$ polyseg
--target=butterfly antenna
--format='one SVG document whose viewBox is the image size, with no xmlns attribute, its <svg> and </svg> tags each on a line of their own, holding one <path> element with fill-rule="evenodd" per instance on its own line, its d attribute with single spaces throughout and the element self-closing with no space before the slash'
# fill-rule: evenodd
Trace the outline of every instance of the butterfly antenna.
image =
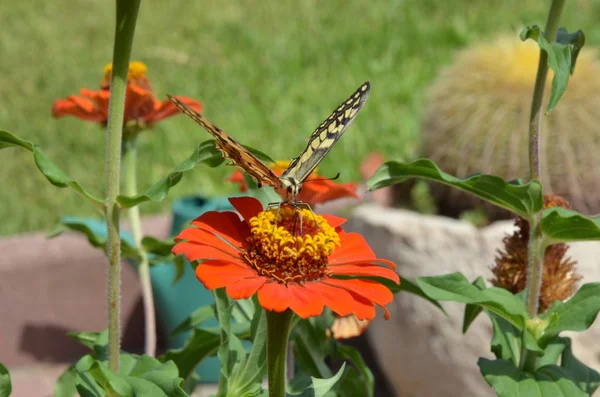
<svg viewBox="0 0 600 397">
<path fill-rule="evenodd" d="M 334 177 L 328 178 L 327 177 L 319 178 L 308 179 L 303 182 L 303 184 L 310 183 L 308 182 L 323 181 L 331 181 L 336 180 L 340 177 L 340 173 L 338 172 Z"/>
</svg>

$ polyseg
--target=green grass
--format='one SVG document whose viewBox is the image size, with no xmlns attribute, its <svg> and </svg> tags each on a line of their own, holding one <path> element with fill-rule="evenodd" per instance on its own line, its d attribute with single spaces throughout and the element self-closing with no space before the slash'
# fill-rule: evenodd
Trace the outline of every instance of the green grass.
<svg viewBox="0 0 600 397">
<path fill-rule="evenodd" d="M 275 159 L 293 158 L 304 146 L 308 136 L 336 105 L 367 79 L 372 83 L 372 94 L 361 114 L 319 169 L 327 176 L 341 172 L 341 180 L 357 180 L 360 161 L 370 150 L 382 151 L 388 158 L 411 157 L 418 154 L 419 120 L 427 88 L 441 67 L 450 61 L 454 52 L 475 41 L 502 32 L 518 32 L 524 25 L 544 22 L 549 2 L 410 0 L 368 2 L 357 0 L 279 2 L 249 0 L 236 4 L 213 0 L 164 2 L 144 1 L 140 12 L 132 59 L 146 62 L 155 93 L 162 99 L 166 93 L 195 97 L 203 102 L 205 115 L 242 142 L 267 153 Z M 52 119 L 49 111 L 55 99 L 77 93 L 80 87 L 96 89 L 102 77 L 102 69 L 111 59 L 115 4 L 105 1 L 42 0 L 0 4 L 0 127 L 41 145 L 52 159 L 92 191 L 102 196 L 103 186 L 104 133 L 98 126 L 72 118 Z M 50 228 L 62 214 L 87 215 L 95 213 L 89 204 L 68 189 L 56 189 L 39 175 L 28 152 L 16 149 L 0 151 L 0 235 Z M 160 178 L 191 153 L 196 144 L 209 138 L 208 134 L 181 115 L 164 121 L 141 138 L 141 187 L 146 186 Z M 209 195 L 231 193 L 235 188 L 222 180 L 232 169 L 199 167 L 185 176 L 184 181 L 173 190 L 170 198 L 199 193 Z M 597 22 L 598 6 L 585 0 L 570 3 L 562 24 L 573 30 L 581 27 L 587 33 L 587 44 L 597 44 L 600 34 Z M 141 206 L 144 213 L 166 210 L 168 203 Z"/>
</svg>

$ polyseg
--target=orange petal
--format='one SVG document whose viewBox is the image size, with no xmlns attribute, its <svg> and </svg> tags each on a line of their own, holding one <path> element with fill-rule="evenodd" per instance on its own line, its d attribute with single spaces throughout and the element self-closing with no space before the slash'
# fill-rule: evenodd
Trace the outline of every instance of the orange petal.
<svg viewBox="0 0 600 397">
<path fill-rule="evenodd" d="M 343 184 L 336 183 L 332 181 L 319 180 L 309 184 L 305 184 L 310 188 L 307 191 L 307 196 L 306 200 L 315 203 L 321 203 L 345 197 L 352 197 L 357 199 L 359 198 L 356 192 L 357 184 L 353 183 Z"/>
<path fill-rule="evenodd" d="M 230 197 L 229 200 L 233 207 L 240 213 L 247 224 L 252 217 L 256 216 L 259 212 L 263 211 L 263 207 L 259 200 L 252 197 Z"/>
<path fill-rule="evenodd" d="M 105 121 L 108 116 L 108 107 L 110 96 L 110 91 L 107 89 L 103 89 L 98 91 L 94 91 L 83 89 L 81 89 L 80 92 L 81 95 L 93 99 L 96 104 L 97 108 L 101 110 L 105 114 Z"/>
<path fill-rule="evenodd" d="M 383 266 L 390 269 L 394 270 L 397 268 L 396 264 L 391 261 L 384 259 L 378 258 L 370 259 L 354 260 L 346 262 L 338 260 L 333 265 L 329 264 L 329 266 L 337 266 L 354 265 L 358 264 L 371 265 Z"/>
<path fill-rule="evenodd" d="M 354 299 L 348 292 L 343 289 L 338 288 L 319 282 L 315 282 L 313 283 L 306 283 L 304 286 L 309 292 L 320 295 L 323 301 L 324 306 L 328 307 L 340 316 L 345 316 L 353 313 L 353 305 Z"/>
<path fill-rule="evenodd" d="M 295 312 L 299 316 L 304 319 L 320 315 L 323 311 L 324 305 L 320 294 L 313 294 L 307 289 L 295 283 L 289 283 L 287 289 L 291 292 L 292 296 L 288 303 L 291 310 Z"/>
<path fill-rule="evenodd" d="M 215 247 L 222 251 L 230 254 L 234 256 L 238 256 L 241 248 L 242 248 L 242 244 L 238 243 L 235 247 L 229 244 L 219 237 L 208 231 L 195 227 L 190 227 L 185 229 L 176 237 L 175 241 L 177 242 L 181 240 L 189 241 L 203 245 L 207 245 Z"/>
<path fill-rule="evenodd" d="M 229 181 L 233 183 L 237 183 L 241 186 L 239 191 L 243 193 L 247 191 L 248 187 L 241 172 L 241 171 L 236 169 L 232 174 L 230 177 L 226 178 L 227 181 Z"/>
<path fill-rule="evenodd" d="M 150 114 L 154 111 L 155 99 L 152 91 L 144 87 L 138 86 L 132 83 L 128 83 L 127 88 L 125 102 L 124 119 L 125 121 L 136 120 L 142 120 L 146 121 L 146 115 Z"/>
<path fill-rule="evenodd" d="M 90 100 L 88 98 L 75 96 L 70 96 L 66 99 L 60 99 L 55 101 L 52 107 L 52 115 L 54 118 L 58 118 L 70 115 L 87 121 L 100 122 L 106 121 L 106 113 L 96 107 L 94 103 Z"/>
<path fill-rule="evenodd" d="M 245 299 L 249 298 L 255 294 L 257 290 L 263 286 L 267 280 L 267 278 L 258 276 L 257 277 L 242 279 L 237 282 L 233 284 L 227 285 L 226 289 L 227 295 L 233 299 Z"/>
<path fill-rule="evenodd" d="M 275 282 L 266 282 L 258 291 L 258 297 L 260 305 L 266 310 L 270 311 L 281 312 L 285 311 L 288 307 L 288 303 L 293 296 L 285 285 Z"/>
<path fill-rule="evenodd" d="M 349 264 L 345 265 L 330 266 L 329 268 L 334 275 L 344 275 L 365 276 L 382 277 L 393 281 L 399 284 L 399 278 L 398 274 L 388 268 L 376 265 L 364 264 Z"/>
<path fill-rule="evenodd" d="M 354 261 L 365 260 L 367 261 L 376 259 L 376 255 L 371 249 L 363 237 L 357 233 L 340 233 L 340 240 L 341 246 L 332 253 L 329 258 L 329 263 L 334 264 L 348 261 L 349 260 Z"/>
<path fill-rule="evenodd" d="M 208 260 L 199 264 L 196 268 L 196 277 L 203 283 L 206 288 L 210 290 L 227 286 L 245 278 L 252 278 L 257 276 L 257 273 L 252 269 L 248 267 L 244 267 L 230 262 L 218 260 Z"/>
<path fill-rule="evenodd" d="M 224 212 L 209 211 L 203 214 L 191 222 L 192 224 L 217 235 L 223 238 L 236 247 L 240 248 L 242 243 L 249 235 L 249 230 L 245 224 L 241 221 L 236 213 L 228 211 Z"/>
<path fill-rule="evenodd" d="M 334 228 L 336 228 L 340 226 L 348 220 L 345 218 L 335 216 L 327 214 L 320 214 L 328 223 L 328 224 Z"/>
<path fill-rule="evenodd" d="M 376 313 L 373 303 L 361 296 L 350 291 L 349 290 L 350 295 L 354 298 L 353 305 L 353 311 L 356 317 L 360 320 L 370 320 L 374 318 Z"/>
<path fill-rule="evenodd" d="M 152 113 L 146 115 L 146 122 L 154 122 L 170 117 L 179 113 L 179 109 L 169 100 L 166 100 L 162 102 L 158 102 L 158 106 L 154 110 Z M 202 106 L 200 102 L 188 97 L 178 96 L 174 96 L 179 100 L 194 110 L 198 112 L 202 112 Z"/>
<path fill-rule="evenodd" d="M 189 261 L 194 261 L 208 259 L 216 259 L 243 265 L 245 264 L 239 256 L 224 252 L 215 247 L 194 242 L 180 242 L 174 246 L 172 251 L 174 255 L 184 254 Z"/>
<path fill-rule="evenodd" d="M 333 278 L 330 278 L 324 281 L 326 284 L 336 286 L 340 288 L 343 288 L 350 292 L 361 296 L 382 306 L 393 301 L 393 295 L 389 289 L 380 283 L 374 281 L 361 279 L 353 279 L 341 280 Z"/>
</svg>

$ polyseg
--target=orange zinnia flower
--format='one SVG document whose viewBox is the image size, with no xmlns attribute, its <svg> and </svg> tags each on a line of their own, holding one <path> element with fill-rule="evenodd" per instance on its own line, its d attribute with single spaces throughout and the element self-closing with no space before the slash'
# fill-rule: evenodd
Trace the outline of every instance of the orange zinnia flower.
<svg viewBox="0 0 600 397">
<path fill-rule="evenodd" d="M 251 197 L 229 198 L 234 208 L 241 214 L 242 219 L 234 212 L 208 212 L 191 222 L 195 226 L 183 230 L 177 237 L 173 251 L 175 255 L 184 254 L 189 261 L 202 261 L 196 268 L 196 277 L 210 290 L 225 287 L 228 295 L 234 299 L 246 299 L 257 293 L 259 302 L 265 310 L 279 312 L 290 309 L 302 318 L 320 315 L 325 307 L 342 316 L 353 314 L 359 319 L 372 319 L 375 315 L 375 305 L 383 307 L 386 319 L 390 316 L 385 306 L 392 301 L 393 296 L 390 290 L 382 284 L 368 277 L 386 278 L 399 284 L 399 276 L 392 270 L 396 268 L 392 262 L 377 258 L 361 235 L 354 233 L 346 233 L 339 227 L 346 219 L 328 215 L 317 215 L 306 209 L 297 209 L 287 206 L 264 211 L 259 201 Z"/>
<path fill-rule="evenodd" d="M 297 200 L 312 205 L 317 204 L 344 197 L 350 197 L 359 198 L 356 193 L 357 183 L 337 183 L 331 180 L 319 176 L 316 168 L 303 183 L 301 192 L 298 195 Z M 236 170 L 227 180 L 236 183 L 240 184 L 240 192 L 246 192 L 248 187 L 240 170 Z M 280 176 L 289 165 L 290 161 L 278 161 L 270 165 L 276 175 Z"/>
<path fill-rule="evenodd" d="M 140 62 L 130 62 L 129 69 L 126 96 L 124 122 L 127 127 L 128 132 L 138 132 L 144 129 L 151 128 L 155 122 L 179 113 L 179 109 L 169 100 L 160 101 L 154 95 L 146 74 L 147 69 L 146 65 Z M 104 125 L 107 123 L 110 81 L 112 70 L 112 63 L 104 68 L 104 79 L 99 90 L 95 91 L 84 88 L 80 90 L 80 96 L 72 95 L 64 99 L 55 100 L 52 109 L 53 117 L 58 118 L 70 115 L 81 119 L 100 123 Z M 176 97 L 196 111 L 202 111 L 201 102 L 185 97 Z"/>
</svg>

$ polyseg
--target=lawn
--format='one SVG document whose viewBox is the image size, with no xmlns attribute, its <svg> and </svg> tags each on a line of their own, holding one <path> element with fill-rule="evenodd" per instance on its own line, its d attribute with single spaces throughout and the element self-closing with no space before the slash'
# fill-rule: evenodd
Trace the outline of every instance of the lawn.
<svg viewBox="0 0 600 397">
<path fill-rule="evenodd" d="M 501 33 L 517 33 L 525 24 L 543 24 L 549 1 L 400 0 L 394 1 L 245 1 L 241 2 L 191 1 L 164 2 L 155 0 L 142 2 L 132 59 L 146 62 L 155 93 L 162 99 L 167 93 L 195 97 L 203 102 L 206 116 L 241 142 L 262 150 L 278 160 L 292 158 L 303 148 L 310 133 L 342 100 L 367 79 L 373 84 L 370 98 L 359 117 L 319 168 L 325 176 L 340 172 L 342 181 L 357 180 L 359 163 L 370 151 L 380 151 L 390 158 L 410 158 L 418 155 L 420 115 L 425 104 L 427 87 L 456 51 L 476 41 Z M 99 126 L 72 118 L 52 119 L 50 109 L 55 99 L 77 93 L 80 88 L 96 89 L 102 78 L 102 68 L 111 60 L 115 2 L 62 0 L 47 1 L 36 0 L 32 2 L 0 3 L 0 54 L 0 127 L 36 143 L 67 172 L 100 196 L 103 188 L 104 135 Z M 90 205 L 70 190 L 53 188 L 37 171 L 29 153 L 15 148 L 0 151 L 0 220 L 0 235 L 50 228 L 62 214 L 94 215 Z M 141 187 L 159 179 L 191 153 L 196 144 L 209 138 L 208 134 L 182 115 L 163 121 L 141 139 Z M 173 190 L 171 198 L 194 194 L 214 195 L 232 192 L 235 187 L 222 181 L 232 169 L 199 167 L 185 176 L 184 181 Z M 598 1 L 570 1 L 561 25 L 586 31 L 588 45 L 596 45 L 600 38 Z M 144 214 L 166 209 L 168 204 L 141 206 Z"/>
</svg>

